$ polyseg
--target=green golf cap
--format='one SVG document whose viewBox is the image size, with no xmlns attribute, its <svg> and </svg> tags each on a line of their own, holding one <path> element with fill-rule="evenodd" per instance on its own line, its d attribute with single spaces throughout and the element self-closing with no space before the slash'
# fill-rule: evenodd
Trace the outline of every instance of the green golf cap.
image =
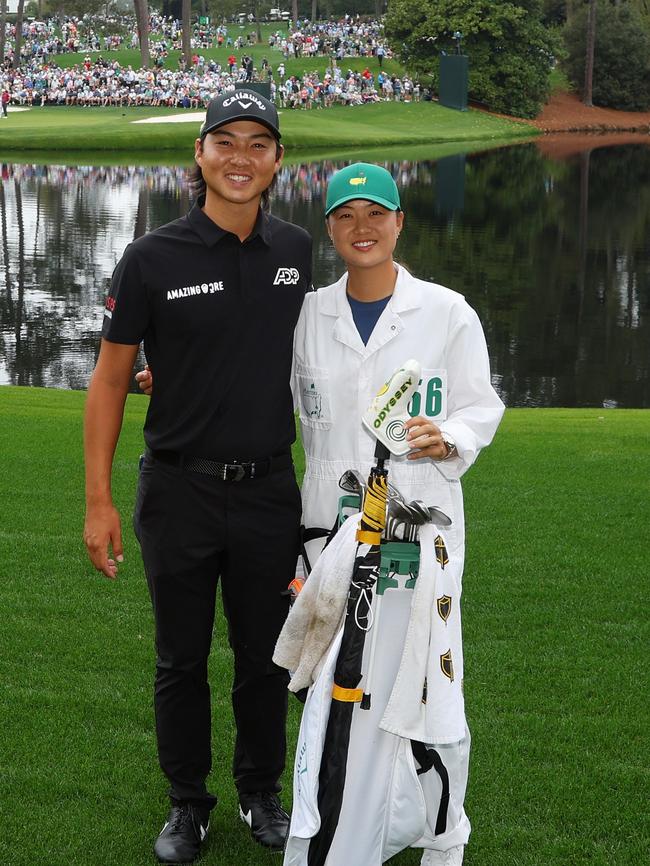
<svg viewBox="0 0 650 866">
<path fill-rule="evenodd" d="M 334 210 L 349 201 L 359 199 L 375 202 L 386 208 L 394 211 L 401 208 L 399 193 L 394 179 L 386 169 L 378 165 L 363 163 L 355 163 L 340 170 L 333 175 L 328 185 L 326 203 L 326 217 Z"/>
</svg>

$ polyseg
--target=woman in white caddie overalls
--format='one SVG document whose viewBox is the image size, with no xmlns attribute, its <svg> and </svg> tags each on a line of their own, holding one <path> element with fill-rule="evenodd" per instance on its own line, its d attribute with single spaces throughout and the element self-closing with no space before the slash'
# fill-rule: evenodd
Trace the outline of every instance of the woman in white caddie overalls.
<svg viewBox="0 0 650 866">
<path fill-rule="evenodd" d="M 408 500 L 419 499 L 446 512 L 454 523 L 444 532 L 455 582 L 445 627 L 454 631 L 454 676 L 462 683 L 462 656 L 459 606 L 465 539 L 461 477 L 475 461 L 481 449 L 490 443 L 505 409 L 491 385 L 488 355 L 482 328 L 476 313 L 458 292 L 415 278 L 392 258 L 404 221 L 398 190 L 391 174 L 379 166 L 358 163 L 342 169 L 332 177 L 327 192 L 326 217 L 328 233 L 348 271 L 335 283 L 307 295 L 295 334 L 294 396 L 299 412 L 307 468 L 302 489 L 304 526 L 330 528 L 335 521 L 340 491 L 338 480 L 347 469 L 355 468 L 366 478 L 374 460 L 375 440 L 361 424 L 361 417 L 384 382 L 410 357 L 420 362 L 423 376 L 410 408 L 412 419 L 407 423 L 411 454 L 390 458 L 389 479 Z M 349 752 L 363 773 L 348 772 L 338 828 L 327 859 L 327 866 L 377 866 L 409 843 L 423 849 L 422 866 L 460 865 L 471 827 L 463 808 L 468 766 L 469 736 L 461 704 L 462 725 L 451 741 L 432 743 L 448 777 L 449 798 L 442 833 L 436 831 L 442 786 L 440 774 L 429 772 L 417 777 L 421 791 L 409 792 L 410 778 L 387 791 L 385 778 L 399 772 L 400 739 L 378 728 L 399 663 L 409 618 L 410 590 L 387 591 L 377 644 L 385 649 L 375 666 L 382 670 L 382 685 L 373 685 L 373 709 L 355 714 Z M 294 813 L 284 866 L 298 866 L 304 861 L 305 839 L 311 832 L 309 811 L 297 803 L 294 783 Z M 424 804 L 427 812 L 426 826 L 417 840 L 405 817 Z M 309 551 L 313 564 L 319 542 L 313 542 Z"/>
</svg>

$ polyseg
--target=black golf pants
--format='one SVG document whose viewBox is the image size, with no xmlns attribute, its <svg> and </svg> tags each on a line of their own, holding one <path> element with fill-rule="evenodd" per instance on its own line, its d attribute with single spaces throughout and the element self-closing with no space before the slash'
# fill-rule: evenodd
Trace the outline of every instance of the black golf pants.
<svg viewBox="0 0 650 866">
<path fill-rule="evenodd" d="M 212 806 L 216 800 L 206 790 L 206 780 L 211 768 L 211 704 L 207 670 L 213 628 L 217 582 L 219 577 L 235 671 L 231 697 L 237 731 L 232 771 L 238 792 L 280 791 L 278 781 L 284 767 L 286 752 L 287 673 L 271 662 L 275 643 L 288 612 L 288 597 L 281 595 L 294 575 L 299 544 L 300 496 L 292 467 L 261 478 L 230 482 L 160 463 L 147 456 L 141 472 L 134 518 L 154 610 L 157 658 L 155 688 L 156 729 L 160 764 L 170 783 L 170 795 L 173 801 L 190 800 Z"/>
</svg>

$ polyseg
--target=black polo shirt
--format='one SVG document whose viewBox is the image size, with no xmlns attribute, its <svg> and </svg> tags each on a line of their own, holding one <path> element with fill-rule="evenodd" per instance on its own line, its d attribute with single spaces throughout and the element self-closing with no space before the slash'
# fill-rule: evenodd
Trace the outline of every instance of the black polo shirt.
<svg viewBox="0 0 650 866">
<path fill-rule="evenodd" d="M 128 247 L 114 272 L 101 335 L 111 342 L 135 345 L 144 340 L 145 354 L 154 374 L 154 387 L 145 425 L 145 441 L 151 449 L 165 449 L 222 460 L 262 458 L 288 448 L 296 437 L 290 382 L 294 330 L 305 294 L 311 283 L 311 238 L 305 230 L 260 211 L 252 234 L 244 241 L 219 227 L 202 212 L 200 200 L 187 215 L 139 238 Z"/>
</svg>

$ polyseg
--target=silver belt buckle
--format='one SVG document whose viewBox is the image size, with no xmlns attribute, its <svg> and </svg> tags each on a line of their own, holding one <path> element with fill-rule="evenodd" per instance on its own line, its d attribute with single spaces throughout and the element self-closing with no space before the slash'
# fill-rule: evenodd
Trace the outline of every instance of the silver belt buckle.
<svg viewBox="0 0 650 866">
<path fill-rule="evenodd" d="M 222 480 L 237 482 L 243 480 L 245 476 L 245 471 L 243 465 L 239 464 L 224 464 L 222 476 Z"/>
</svg>

